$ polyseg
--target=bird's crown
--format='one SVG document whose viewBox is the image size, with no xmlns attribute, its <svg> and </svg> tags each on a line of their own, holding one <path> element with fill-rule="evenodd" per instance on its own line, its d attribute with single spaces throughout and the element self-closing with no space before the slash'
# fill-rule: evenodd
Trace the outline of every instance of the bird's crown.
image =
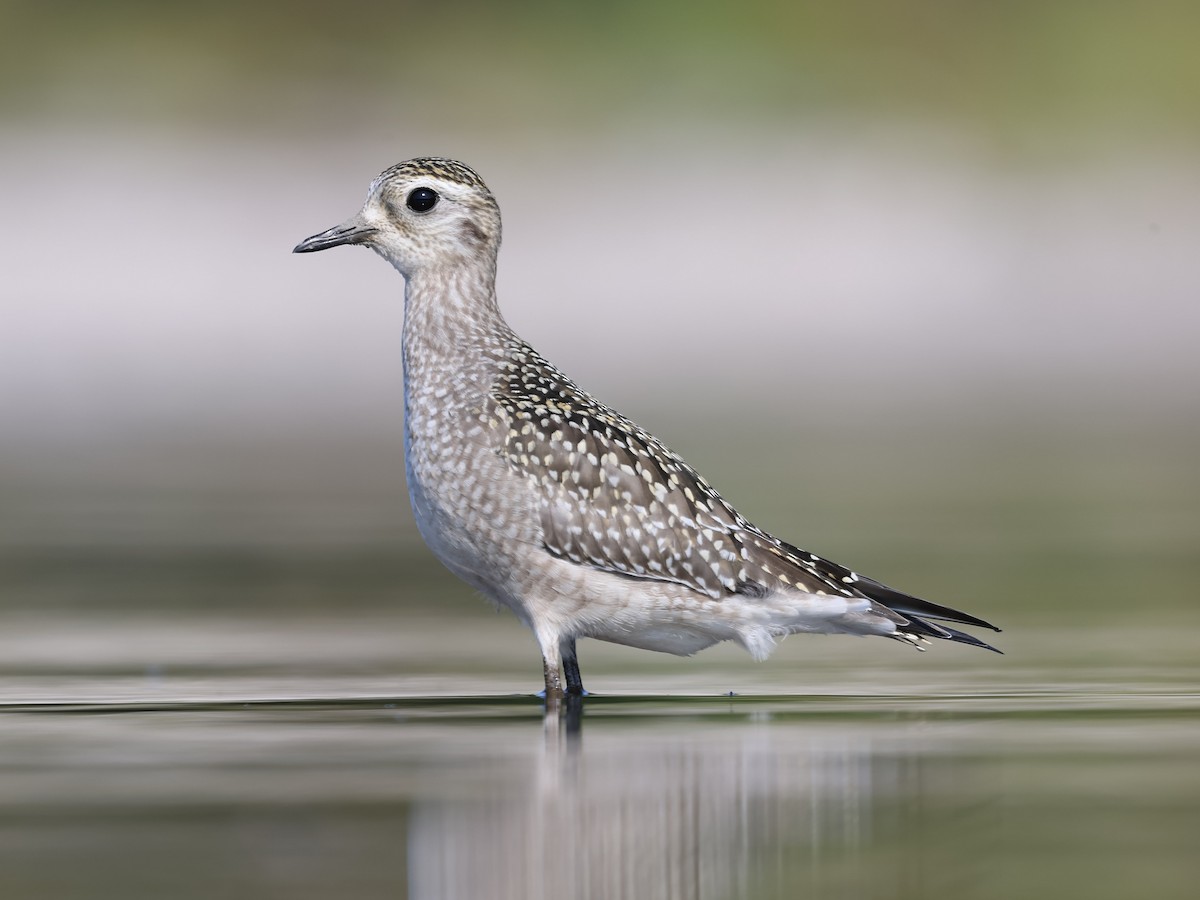
<svg viewBox="0 0 1200 900">
<path fill-rule="evenodd" d="M 486 185 L 475 171 L 463 163 L 452 159 L 440 157 L 419 157 L 396 164 L 383 171 L 375 180 L 376 184 L 391 181 L 407 181 L 427 177 L 481 190 L 490 194 Z"/>
</svg>

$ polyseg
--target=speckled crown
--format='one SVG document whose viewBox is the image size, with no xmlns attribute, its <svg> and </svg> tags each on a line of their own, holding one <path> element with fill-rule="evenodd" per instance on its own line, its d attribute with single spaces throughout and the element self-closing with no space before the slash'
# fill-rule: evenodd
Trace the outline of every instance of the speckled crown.
<svg viewBox="0 0 1200 900">
<path fill-rule="evenodd" d="M 409 178 L 425 176 L 433 177 L 466 186 L 488 191 L 487 186 L 476 172 L 465 164 L 453 159 L 438 157 L 418 157 L 395 165 L 382 172 L 378 180 L 387 180 L 397 177 Z"/>
</svg>

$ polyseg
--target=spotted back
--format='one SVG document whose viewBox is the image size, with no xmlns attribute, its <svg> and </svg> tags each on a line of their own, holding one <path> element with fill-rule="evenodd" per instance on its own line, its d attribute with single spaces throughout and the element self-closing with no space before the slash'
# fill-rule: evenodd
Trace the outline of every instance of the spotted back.
<svg viewBox="0 0 1200 900">
<path fill-rule="evenodd" d="M 778 590 L 861 596 L 852 586 L 858 577 L 844 568 L 780 542 L 747 521 L 691 467 L 655 437 L 593 399 L 527 346 L 515 347 L 492 396 L 510 424 L 503 452 L 509 463 L 537 484 L 545 549 L 562 559 L 631 577 L 677 582 L 717 600 L 735 593 L 761 597 Z"/>
</svg>

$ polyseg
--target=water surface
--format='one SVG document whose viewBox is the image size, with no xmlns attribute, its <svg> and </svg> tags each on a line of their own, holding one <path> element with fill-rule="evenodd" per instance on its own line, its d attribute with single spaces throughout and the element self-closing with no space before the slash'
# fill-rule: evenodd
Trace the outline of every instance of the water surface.
<svg viewBox="0 0 1200 900">
<path fill-rule="evenodd" d="M 1102 657 L 1104 635 L 1056 655 L 1063 633 L 1011 636 L 1005 658 L 968 653 L 889 654 L 890 643 L 791 641 L 764 667 L 723 652 L 685 661 L 583 645 L 581 652 L 595 695 L 549 719 L 535 695 L 529 645 L 501 619 L 476 623 L 474 640 L 501 642 L 481 671 L 462 671 L 420 622 L 352 628 L 311 621 L 240 632 L 194 617 L 169 621 L 84 622 L 70 641 L 63 622 L 10 622 L 4 649 L 12 648 L 0 701 L 0 895 L 18 897 L 658 897 L 669 898 L 1130 896 L 1193 897 L 1200 830 L 1200 699 L 1187 641 L 1162 633 L 1159 657 Z M 151 648 L 183 665 L 179 670 L 138 665 Z M 387 671 L 388 653 L 408 659 L 411 671 Z M 808 687 L 780 692 L 803 672 Z"/>
</svg>

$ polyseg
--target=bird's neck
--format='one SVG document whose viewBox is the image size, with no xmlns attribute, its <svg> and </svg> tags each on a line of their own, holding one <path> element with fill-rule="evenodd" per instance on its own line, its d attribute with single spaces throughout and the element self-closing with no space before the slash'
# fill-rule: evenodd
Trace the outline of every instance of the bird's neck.
<svg viewBox="0 0 1200 900">
<path fill-rule="evenodd" d="M 495 265 L 488 267 L 434 270 L 414 273 L 406 280 L 403 344 L 405 375 L 410 389 L 434 382 L 484 382 L 491 368 L 516 338 L 500 313 L 495 294 Z"/>
</svg>

